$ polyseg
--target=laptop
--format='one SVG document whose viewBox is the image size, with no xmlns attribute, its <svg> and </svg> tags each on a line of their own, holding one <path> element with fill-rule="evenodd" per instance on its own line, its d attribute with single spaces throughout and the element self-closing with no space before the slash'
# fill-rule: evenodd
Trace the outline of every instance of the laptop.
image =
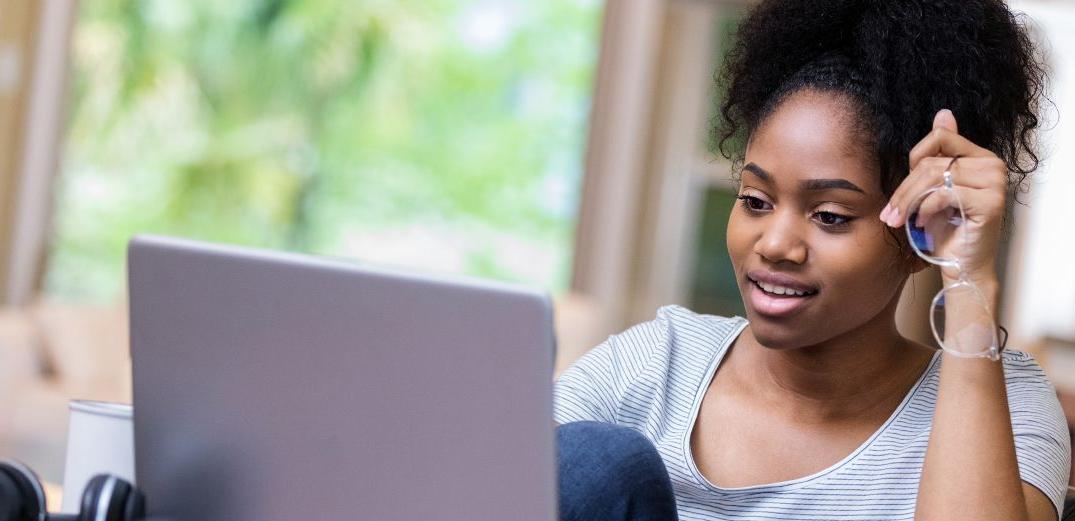
<svg viewBox="0 0 1075 521">
<path fill-rule="evenodd" d="M 147 495 L 148 513 L 175 521 L 418 520 L 554 520 L 556 513 L 552 388 L 554 340 L 550 300 L 541 292 L 494 282 L 415 274 L 336 260 L 142 235 L 128 244 L 128 273 L 133 380 L 136 482 Z"/>
</svg>

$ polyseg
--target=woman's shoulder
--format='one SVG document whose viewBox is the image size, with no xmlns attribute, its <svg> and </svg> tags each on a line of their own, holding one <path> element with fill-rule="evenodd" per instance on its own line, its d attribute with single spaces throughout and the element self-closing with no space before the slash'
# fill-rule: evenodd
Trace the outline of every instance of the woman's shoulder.
<svg viewBox="0 0 1075 521">
<path fill-rule="evenodd" d="M 1044 370 L 1031 353 L 1015 350 L 1005 350 L 1002 354 L 1002 360 L 1007 393 L 1010 407 L 1014 415 L 1020 413 L 1032 412 L 1047 413 L 1052 416 L 1062 416 L 1061 410 L 1056 390 Z"/>
<path fill-rule="evenodd" d="M 745 318 L 737 316 L 729 317 L 700 313 L 679 305 L 668 305 L 658 308 L 655 319 L 650 324 L 660 331 L 663 347 L 672 352 L 688 352 L 699 351 L 710 352 L 727 344 L 727 340 L 734 337 L 748 323 Z"/>
<path fill-rule="evenodd" d="M 1006 349 L 1001 352 L 1002 360 L 1006 370 L 1010 368 L 1015 371 L 1035 373 L 1044 376 L 1044 372 L 1034 356 L 1028 352 L 1015 349 Z"/>
<path fill-rule="evenodd" d="M 1031 353 L 1011 348 L 1002 351 L 1000 362 L 1003 366 L 1005 377 L 1009 387 L 1013 384 L 1051 387 L 1049 380 L 1041 366 Z M 943 362 L 943 357 L 940 363 L 932 367 L 932 372 L 939 373 Z"/>
<path fill-rule="evenodd" d="M 1071 440 L 1066 417 L 1054 387 L 1043 369 L 1031 353 L 1006 349 L 1002 357 L 1013 436 L 1022 479 L 1047 493 L 1060 510 L 1071 471 Z"/>
<path fill-rule="evenodd" d="M 612 358 L 636 361 L 625 366 L 644 367 L 654 365 L 666 365 L 678 359 L 708 357 L 728 344 L 728 340 L 736 335 L 747 322 L 745 318 L 736 316 L 728 317 L 699 313 L 678 305 L 668 305 L 658 308 L 653 319 L 633 325 L 622 332 L 611 336 L 593 351 L 609 351 Z"/>
<path fill-rule="evenodd" d="M 656 316 L 677 324 L 690 325 L 694 325 L 704 327 L 719 327 L 744 323 L 747 319 L 737 316 L 732 316 L 728 317 L 719 315 L 700 313 L 680 305 L 673 304 L 662 306 L 657 309 Z"/>
<path fill-rule="evenodd" d="M 556 418 L 559 423 L 588 419 L 615 423 L 623 418 L 620 410 L 627 408 L 632 411 L 626 416 L 635 419 L 650 417 L 639 411 L 654 411 L 658 415 L 664 408 L 658 405 L 670 397 L 668 385 L 687 385 L 695 380 L 721 346 L 745 324 L 745 319 L 701 314 L 680 306 L 671 305 L 658 308 L 655 318 L 637 324 L 617 334 L 612 335 L 574 362 L 558 378 L 554 391 Z M 677 386 L 671 394 L 677 397 L 687 395 Z"/>
<path fill-rule="evenodd" d="M 1007 399 L 1017 440 L 1023 431 L 1045 432 L 1063 442 L 1067 442 L 1067 424 L 1056 390 L 1043 368 L 1031 353 L 1007 348 L 1001 354 Z M 930 384 L 935 390 L 938 384 L 942 362 L 934 367 Z"/>
<path fill-rule="evenodd" d="M 1005 349 L 1001 354 L 1000 362 L 1003 366 L 1005 380 L 1010 402 L 1013 397 L 1018 397 L 1022 400 L 1041 399 L 1051 401 L 1056 399 L 1056 392 L 1044 370 L 1032 354 L 1027 352 L 1014 349 Z M 939 379 L 944 361 L 943 357 L 938 363 L 933 365 L 930 370 L 930 381 Z"/>
<path fill-rule="evenodd" d="M 747 323 L 745 318 L 735 316 L 727 317 L 696 312 L 680 305 L 666 305 L 657 309 L 654 319 L 637 325 L 611 338 L 613 349 L 620 351 L 624 358 L 637 357 L 644 372 L 665 377 L 676 375 L 680 377 L 708 367 L 714 358 L 721 354 Z"/>
</svg>

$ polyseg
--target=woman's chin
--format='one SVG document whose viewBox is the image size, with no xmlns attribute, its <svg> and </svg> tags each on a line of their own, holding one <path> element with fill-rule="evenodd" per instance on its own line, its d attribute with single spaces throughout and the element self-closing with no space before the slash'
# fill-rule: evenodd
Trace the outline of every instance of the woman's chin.
<svg viewBox="0 0 1075 521">
<path fill-rule="evenodd" d="M 758 323 L 751 321 L 751 332 L 758 344 L 769 349 L 780 350 L 793 349 L 808 344 L 807 339 L 803 337 L 802 332 L 791 331 L 784 328 L 769 327 L 764 325 L 759 326 Z"/>
<path fill-rule="evenodd" d="M 817 342 L 824 335 L 812 329 L 820 326 L 829 329 L 823 321 L 811 320 L 807 317 L 801 316 L 782 318 L 773 318 L 747 308 L 747 318 L 750 323 L 750 329 L 753 336 L 759 344 L 767 348 L 780 350 L 797 348 Z"/>
</svg>

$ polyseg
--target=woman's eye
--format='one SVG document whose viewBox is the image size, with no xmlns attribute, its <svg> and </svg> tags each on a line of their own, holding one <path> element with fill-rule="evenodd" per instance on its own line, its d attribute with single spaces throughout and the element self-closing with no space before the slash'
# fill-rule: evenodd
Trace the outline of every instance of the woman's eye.
<svg viewBox="0 0 1075 521">
<path fill-rule="evenodd" d="M 815 216 L 819 222 L 823 225 L 831 227 L 837 227 L 846 225 L 851 222 L 852 218 L 850 217 L 830 212 L 816 212 Z"/>
<path fill-rule="evenodd" d="M 856 218 L 826 211 L 815 212 L 812 216 L 817 222 L 829 230 L 841 230 L 847 227 Z M 737 197 L 746 211 L 753 213 L 760 213 L 772 210 L 772 206 L 763 199 L 749 195 L 738 195 Z"/>
<path fill-rule="evenodd" d="M 740 195 L 736 197 L 742 202 L 742 205 L 750 211 L 763 211 L 767 209 L 767 204 L 764 200 L 748 195 Z"/>
</svg>

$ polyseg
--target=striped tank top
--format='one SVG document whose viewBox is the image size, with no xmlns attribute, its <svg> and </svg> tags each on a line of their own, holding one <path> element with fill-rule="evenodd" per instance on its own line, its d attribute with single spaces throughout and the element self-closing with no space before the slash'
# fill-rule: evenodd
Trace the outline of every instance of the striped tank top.
<svg viewBox="0 0 1075 521">
<path fill-rule="evenodd" d="M 690 434 L 706 390 L 730 344 L 747 325 L 746 319 L 697 314 L 678 306 L 661 307 L 655 320 L 639 324 L 601 343 L 567 369 L 554 385 L 554 418 L 559 424 L 588 420 L 618 424 L 639 431 L 653 442 L 663 459 L 672 482 L 681 520 L 913 520 L 919 481 L 937 395 L 941 357 L 937 354 L 888 420 L 856 450 L 830 467 L 812 475 L 777 483 L 728 489 L 713 485 L 700 472 L 690 453 Z M 1059 512 L 1067 486 L 1071 460 L 1069 431 L 1054 390 L 1036 361 L 1024 352 L 1004 351 L 1003 362 L 1021 480 L 1040 489 L 1053 501 Z"/>
</svg>

